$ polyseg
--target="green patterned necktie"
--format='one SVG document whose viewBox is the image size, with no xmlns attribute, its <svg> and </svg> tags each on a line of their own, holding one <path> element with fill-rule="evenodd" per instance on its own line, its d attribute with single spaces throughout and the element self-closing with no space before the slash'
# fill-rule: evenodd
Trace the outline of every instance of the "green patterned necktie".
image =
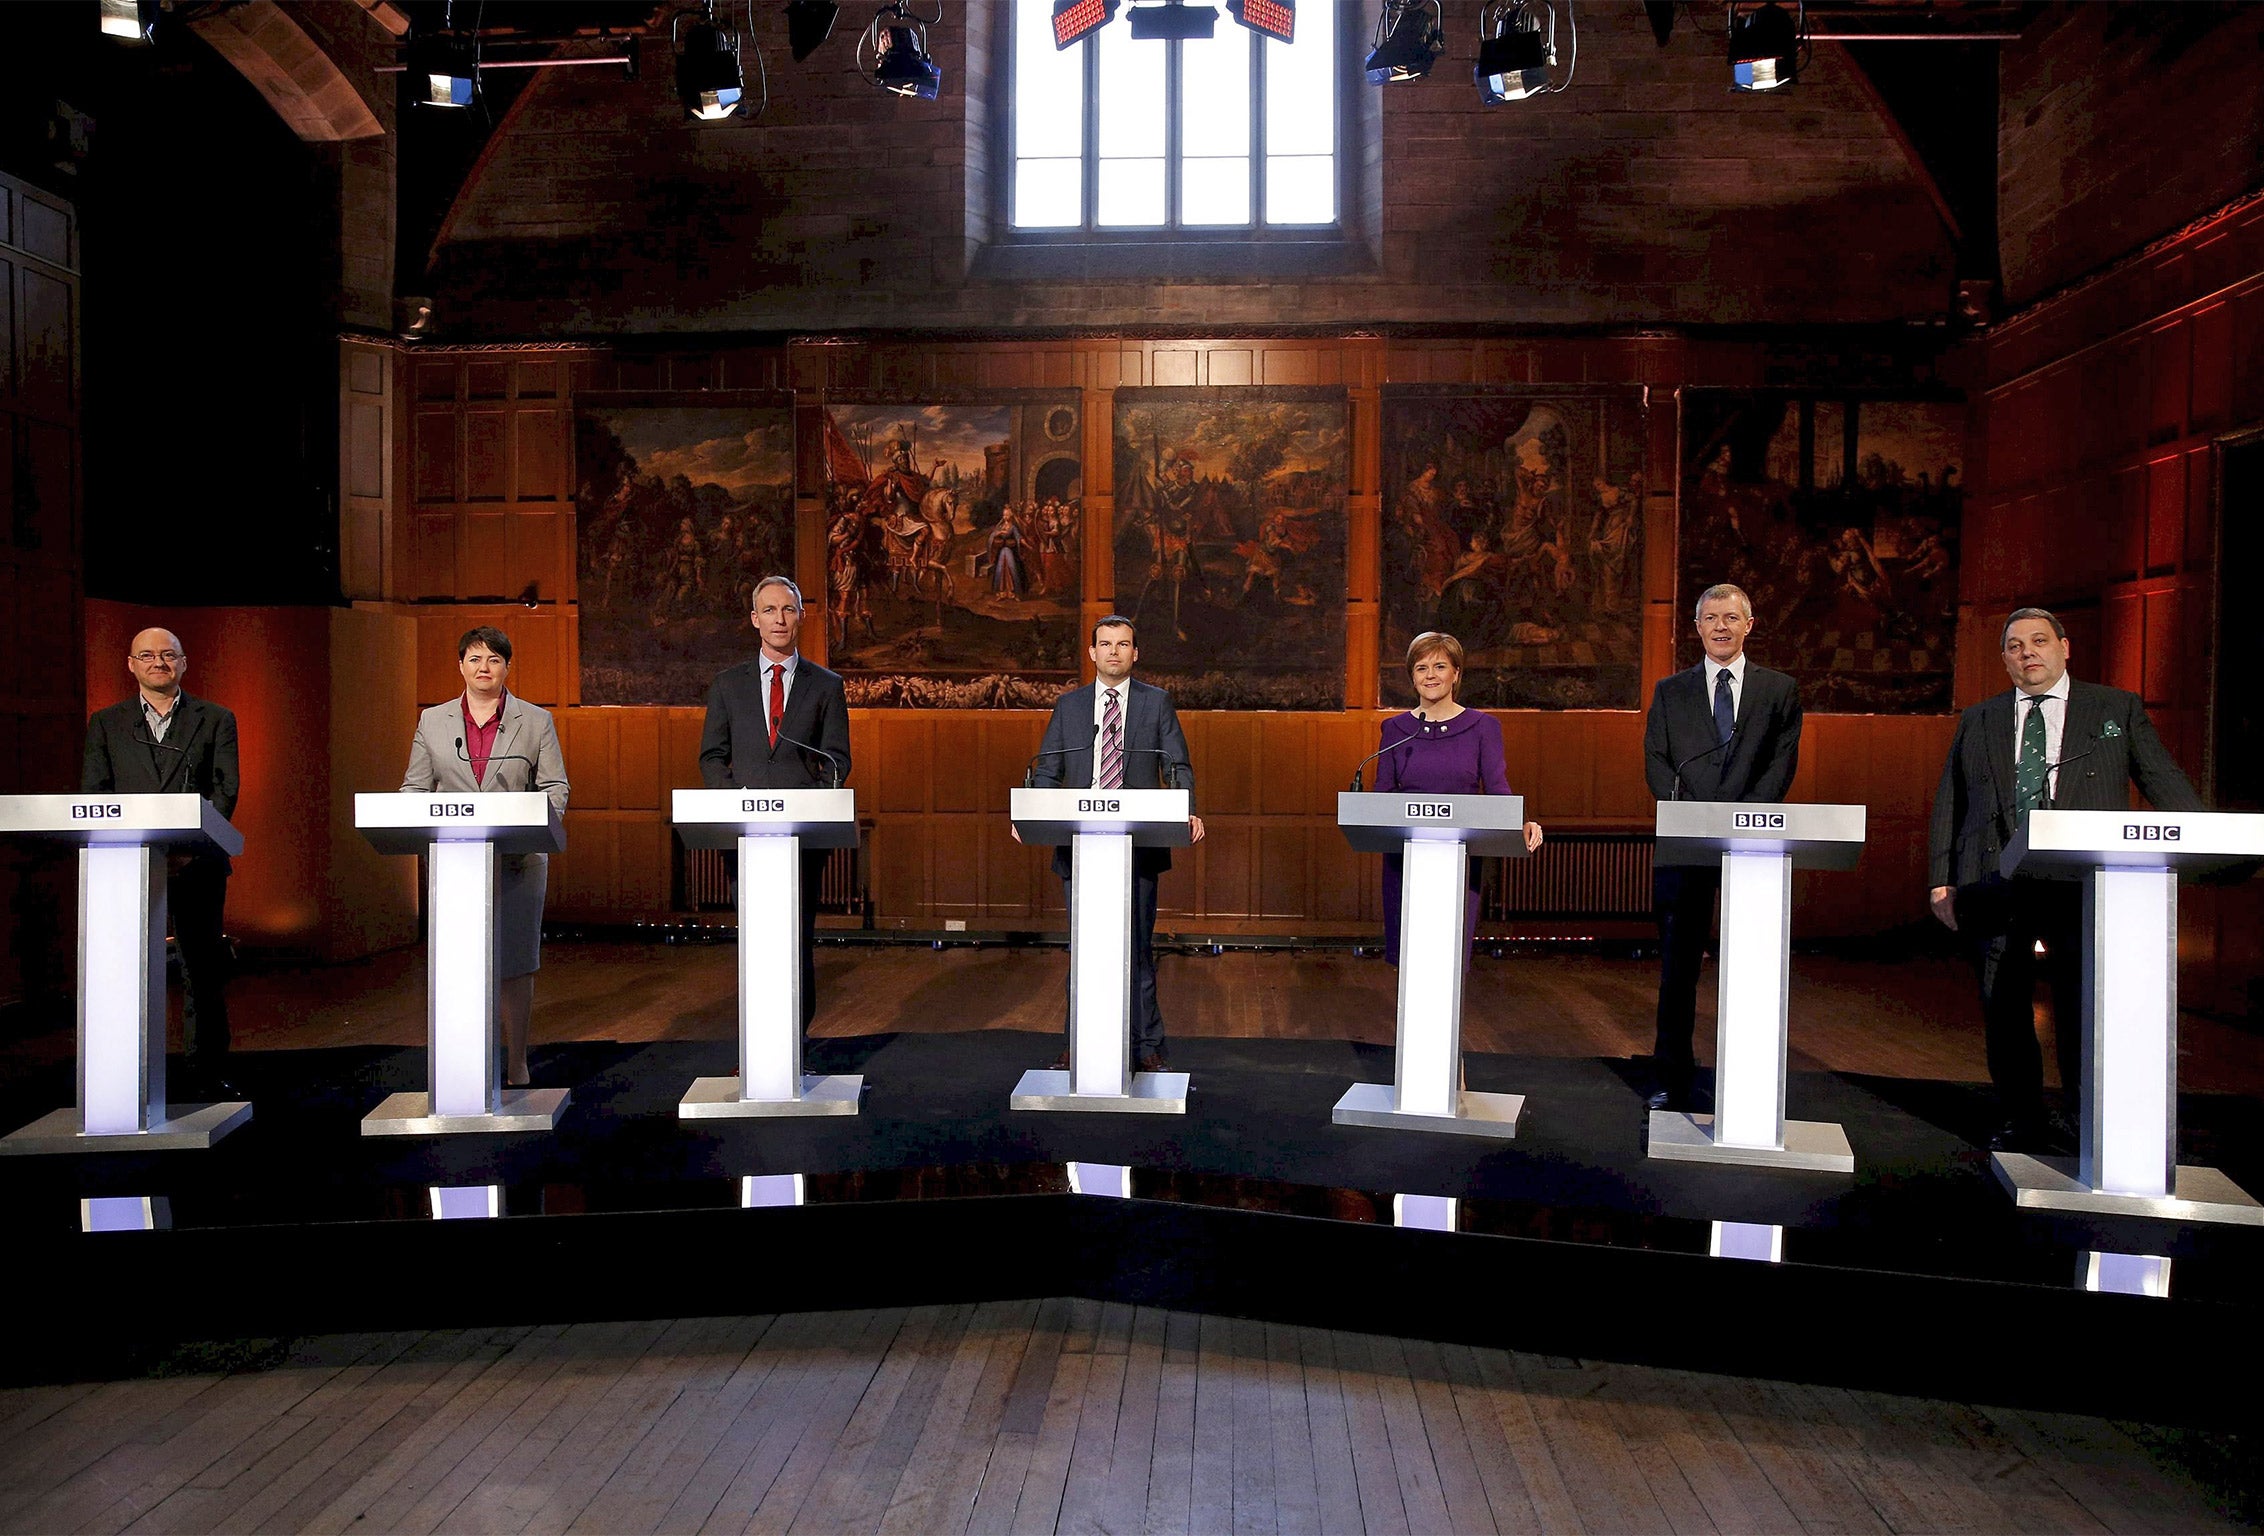
<svg viewBox="0 0 2264 1536">
<path fill-rule="evenodd" d="M 2020 812 L 2025 813 L 2038 807 L 2043 800 L 2048 776 L 2046 729 L 2043 713 L 2044 696 L 2030 697 L 2022 728 L 2021 747 L 2016 773 L 2017 806 Z"/>
</svg>

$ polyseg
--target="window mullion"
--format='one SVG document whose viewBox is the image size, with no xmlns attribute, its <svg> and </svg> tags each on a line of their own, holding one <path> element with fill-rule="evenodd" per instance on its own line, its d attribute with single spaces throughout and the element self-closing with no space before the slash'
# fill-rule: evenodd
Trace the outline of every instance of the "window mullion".
<svg viewBox="0 0 2264 1536">
<path fill-rule="evenodd" d="M 1081 49 L 1085 89 L 1083 94 L 1082 175 L 1082 228 L 1089 233 L 1098 230 L 1099 162 L 1099 94 L 1100 82 L 1097 38 L 1089 36 L 1077 46 Z"/>
<path fill-rule="evenodd" d="M 1165 228 L 1175 230 L 1181 227 L 1182 209 L 1182 163 L 1184 148 L 1182 141 L 1182 43 L 1176 39 L 1166 39 L 1164 45 L 1166 49 L 1165 96 Z"/>
<path fill-rule="evenodd" d="M 1268 45 L 1264 37 L 1253 37 L 1250 47 L 1251 62 L 1249 162 L 1250 208 L 1249 228 L 1256 234 L 1265 228 L 1263 197 L 1266 156 L 1265 124 L 1266 118 L 1265 69 Z"/>
</svg>

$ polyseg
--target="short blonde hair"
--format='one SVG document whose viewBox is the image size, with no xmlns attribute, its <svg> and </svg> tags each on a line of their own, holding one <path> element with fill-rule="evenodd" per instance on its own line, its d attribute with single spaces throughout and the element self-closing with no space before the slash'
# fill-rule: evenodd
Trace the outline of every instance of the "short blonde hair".
<svg viewBox="0 0 2264 1536">
<path fill-rule="evenodd" d="M 1433 655 L 1443 654 L 1458 673 L 1464 668 L 1465 648 L 1456 638 L 1446 633 L 1433 631 L 1419 634 L 1412 640 L 1406 653 L 1406 664 L 1411 673 L 1417 663 Z"/>
</svg>

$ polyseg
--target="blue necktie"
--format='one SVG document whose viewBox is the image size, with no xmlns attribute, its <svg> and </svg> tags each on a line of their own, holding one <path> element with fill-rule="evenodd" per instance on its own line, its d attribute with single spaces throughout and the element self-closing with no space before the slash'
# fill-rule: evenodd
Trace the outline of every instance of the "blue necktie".
<svg viewBox="0 0 2264 1536">
<path fill-rule="evenodd" d="M 1713 702 L 1713 716 L 1718 742 L 1726 745 L 1734 733 L 1735 712 L 1731 686 L 1731 675 L 1726 667 L 1717 671 Z"/>
</svg>

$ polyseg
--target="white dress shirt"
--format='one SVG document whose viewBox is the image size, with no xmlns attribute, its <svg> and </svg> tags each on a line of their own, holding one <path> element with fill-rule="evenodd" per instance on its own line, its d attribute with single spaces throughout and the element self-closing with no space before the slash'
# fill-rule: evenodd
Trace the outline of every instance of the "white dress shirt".
<svg viewBox="0 0 2264 1536">
<path fill-rule="evenodd" d="M 2050 766 L 2046 792 L 2047 799 L 2056 798 L 2058 765 L 2061 761 L 2067 708 L 2071 690 L 2070 677 L 2064 671 L 2059 680 L 2042 695 L 2031 695 L 2016 688 L 2012 750 L 2016 772 L 2020 758 L 2023 733 L 2032 698 L 2041 698 L 2046 701 L 2042 706 L 2045 724 L 2045 759 Z"/>
<path fill-rule="evenodd" d="M 1096 683 L 1094 706 L 1094 728 L 1092 770 L 1092 786 L 1098 788 L 1102 759 L 1101 753 L 1107 706 L 1107 697 L 1111 692 L 1117 695 L 1120 731 L 1128 739 L 1129 719 L 1129 690 L 1127 681 L 1110 686 Z M 1125 756 L 1125 778 L 1129 778 L 1128 752 Z"/>
<path fill-rule="evenodd" d="M 797 653 L 783 661 L 775 661 L 766 654 L 760 656 L 763 707 L 766 713 L 766 728 L 773 671 L 781 673 L 783 677 L 781 696 L 781 715 L 783 715 L 785 702 L 790 700 L 799 658 Z"/>
<path fill-rule="evenodd" d="M 1730 689 L 1733 709 L 1733 724 L 1740 716 L 1742 701 L 1742 686 L 1746 660 L 1742 651 L 1726 665 L 1717 663 L 1708 656 L 1704 661 L 1704 673 L 1706 708 L 1711 712 L 1720 674 L 1726 671 L 1731 679 Z"/>
</svg>

